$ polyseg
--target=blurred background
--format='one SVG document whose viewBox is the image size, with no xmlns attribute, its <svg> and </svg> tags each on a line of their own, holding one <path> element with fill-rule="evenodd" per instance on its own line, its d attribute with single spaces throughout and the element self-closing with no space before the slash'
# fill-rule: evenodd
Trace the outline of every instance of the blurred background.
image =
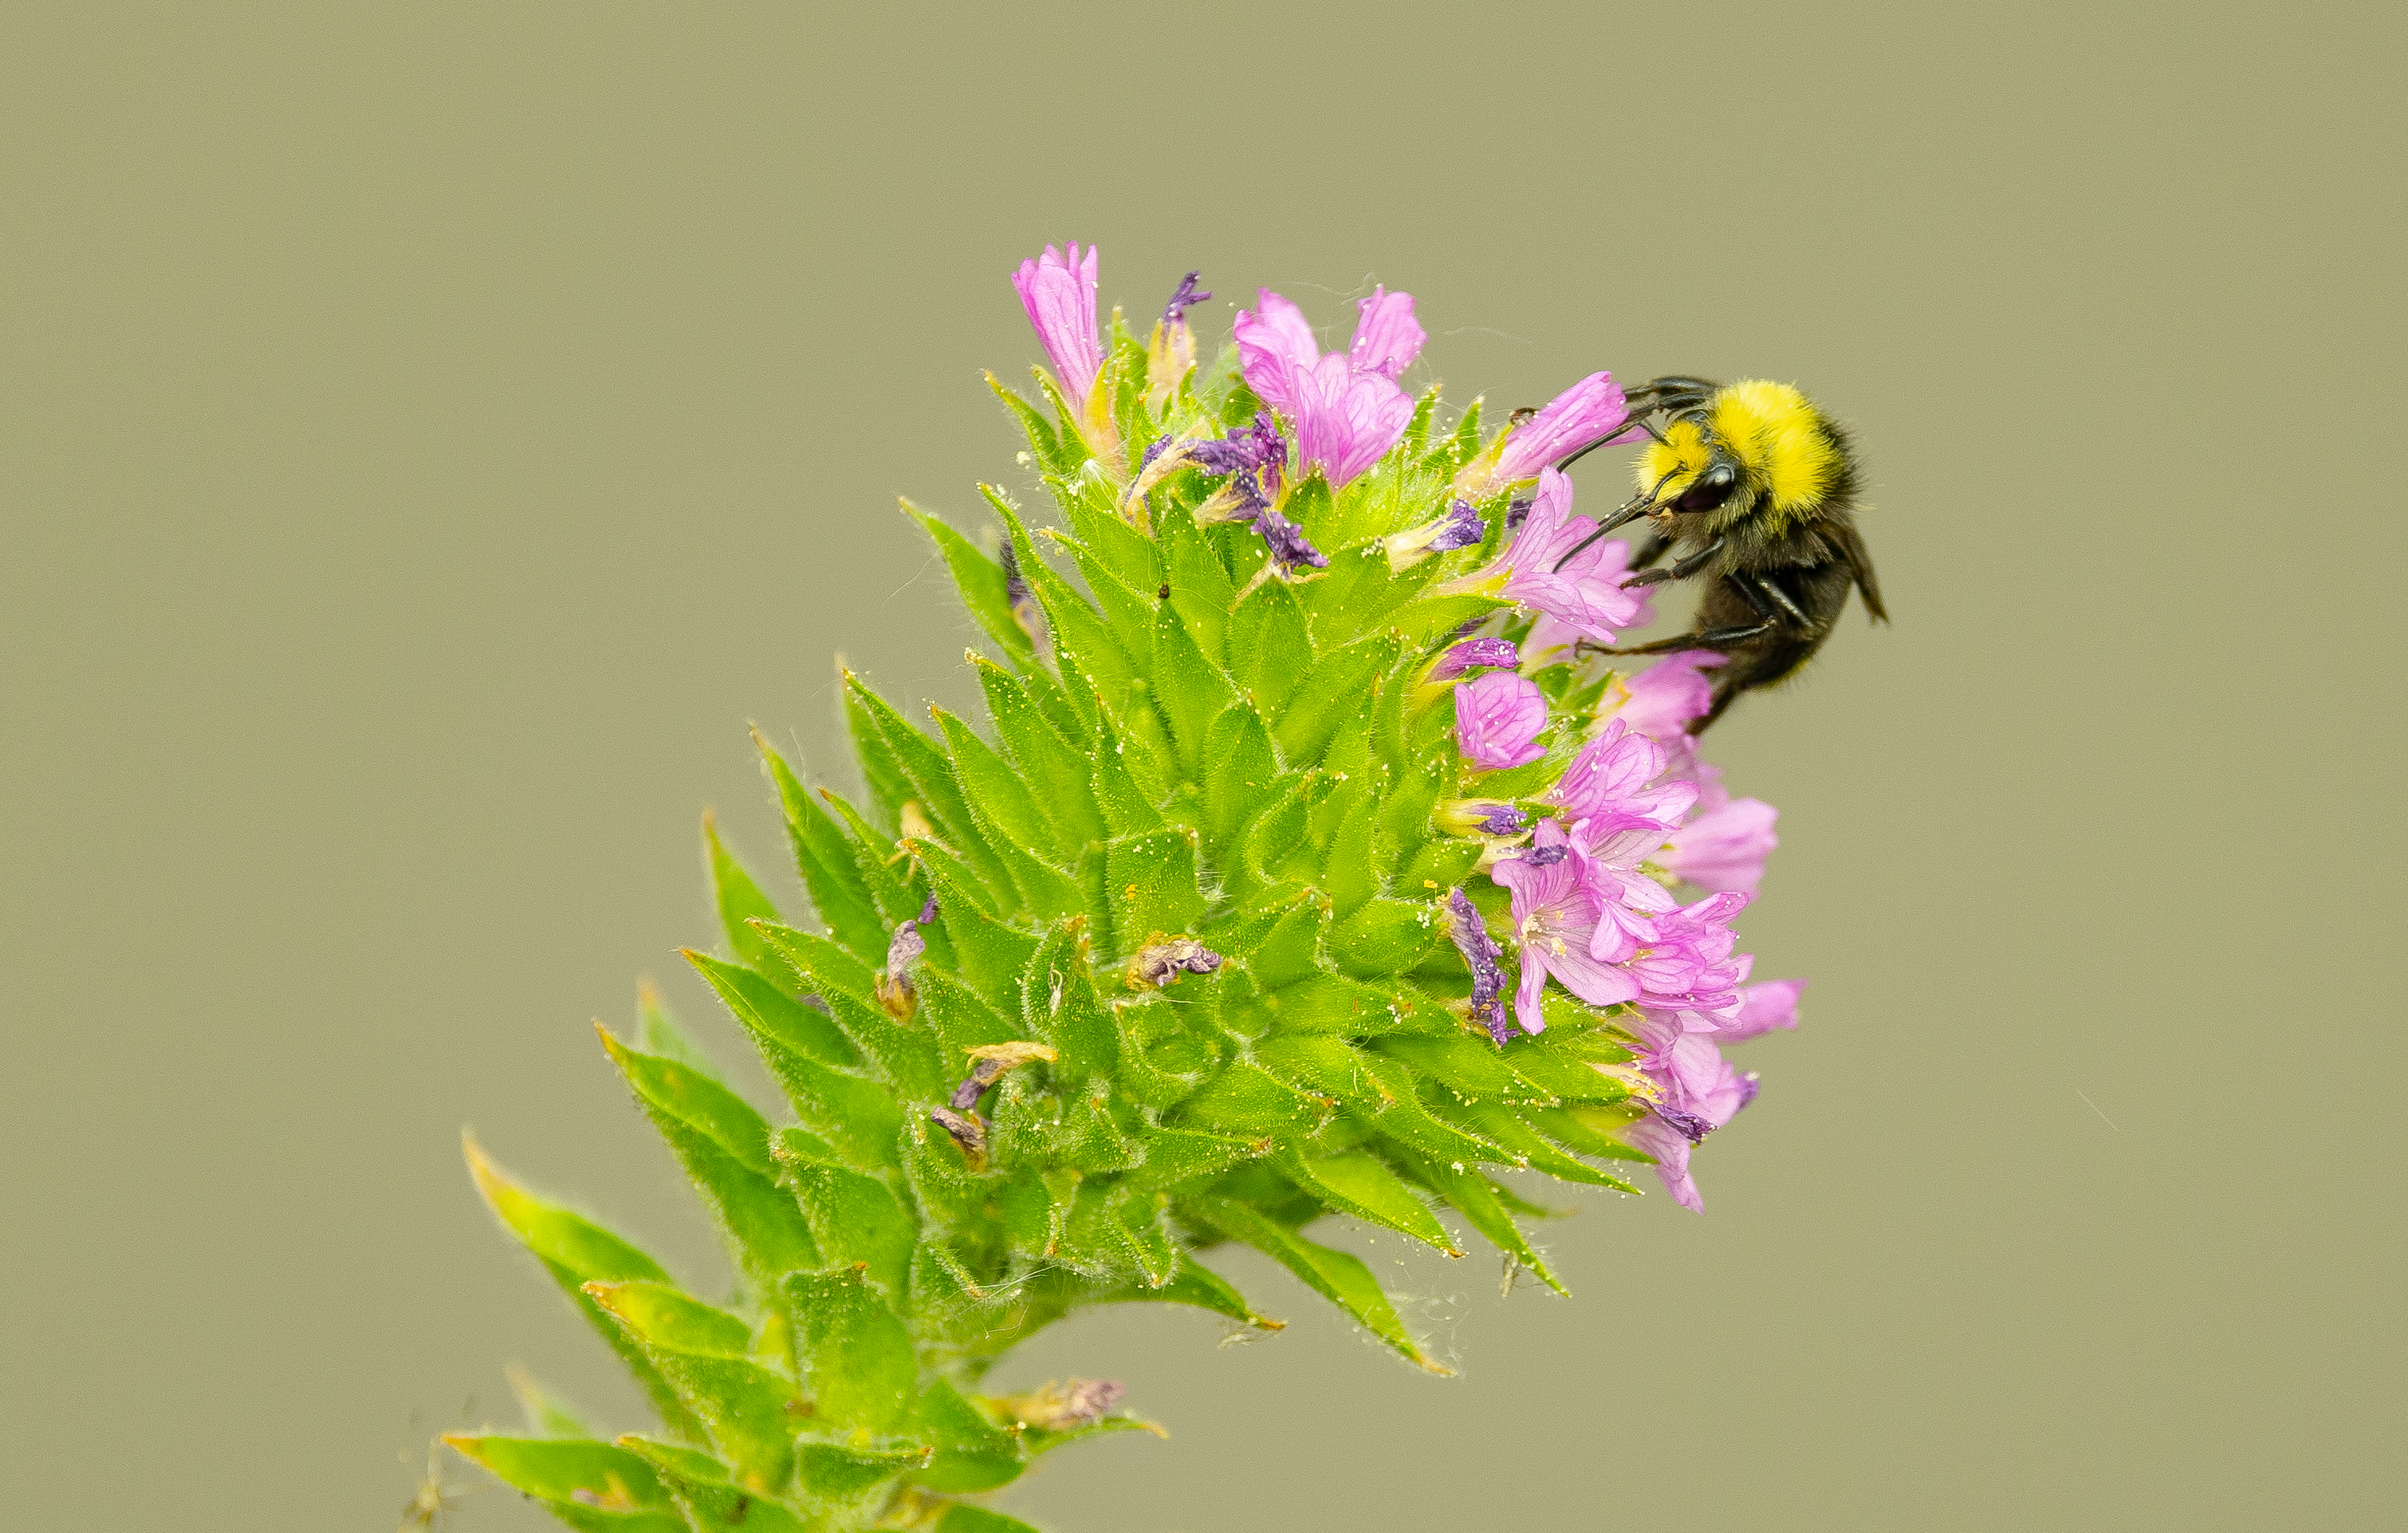
<svg viewBox="0 0 2408 1533">
<path fill-rule="evenodd" d="M 896 495 L 983 528 L 974 480 L 1018 482 L 1015 431 L 979 381 L 1037 358 L 1006 273 L 1049 240 L 1098 243 L 1105 296 L 1140 321 L 1200 267 L 1208 337 L 1258 284 L 1285 291 L 1340 339 L 1373 282 L 1413 292 L 1432 339 L 1413 378 L 1511 408 L 1596 369 L 1797 380 L 1856 428 L 1890 629 L 1851 615 L 1802 685 L 1745 702 L 1710 739 L 1734 789 L 1779 803 L 1784 846 L 1744 929 L 1765 976 L 1811 976 L 1804 1029 L 1748 1048 L 1764 1096 L 1698 1161 L 1709 1209 L 1563 1193 L 1552 1256 L 1578 1296 L 1500 1295 L 1489 1258 L 1397 1272 L 1461 1378 L 1415 1375 L 1264 1261 L 1226 1265 L 1289 1330 L 1240 1348 L 1201 1314 L 1099 1313 L 1045 1337 L 1003 1376 L 1111 1375 L 1170 1430 L 1065 1453 L 1004 1505 L 1063 1533 L 1533 1527 L 2119 1529 L 2401 1526 L 2403 1015 L 2378 962 L 2400 921 L 2402 144 L 2398 7 L 988 7 L 543 5 L 15 7 L 1 20 L 0 481 L 0 903 L 7 967 L 0 1428 L 12 1526 L 388 1528 L 435 1430 L 513 1415 L 502 1367 L 515 1358 L 621 1429 L 640 1416 L 602 1348 L 479 1205 L 459 1163 L 466 1124 L 508 1165 L 639 1237 L 709 1293 L 722 1281 L 709 1230 L 593 1039 L 650 972 L 724 1060 L 741 1045 L 672 951 L 713 937 L 696 842 L 704 806 L 781 895 L 794 888 L 746 721 L 841 786 L 833 656 L 898 696 L 970 706 L 967 624 Z M 498 1488 L 465 1501 L 459 1529 L 551 1526 Z M 1617 494 L 1620 462 L 1584 462 L 1586 496 Z"/>
</svg>

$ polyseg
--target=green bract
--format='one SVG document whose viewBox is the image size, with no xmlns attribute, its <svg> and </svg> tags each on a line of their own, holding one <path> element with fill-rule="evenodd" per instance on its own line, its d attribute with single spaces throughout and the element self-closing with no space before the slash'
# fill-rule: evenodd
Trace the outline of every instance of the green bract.
<svg viewBox="0 0 2408 1533">
<path fill-rule="evenodd" d="M 994 648 L 973 656 L 988 718 L 910 720 L 848 672 L 844 702 L 867 795 L 849 803 L 761 745 L 813 916 L 783 915 L 705 825 L 725 951 L 688 955 L 759 1051 L 786 1100 L 776 1122 L 721 1082 L 648 993 L 633 1037 L 602 1042 L 711 1210 L 742 1283 L 724 1307 L 691 1296 L 633 1243 L 519 1185 L 470 1144 L 469 1162 L 488 1202 L 624 1361 L 660 1413 L 656 1428 L 604 1441 L 537 1395 L 526 1437 L 454 1437 L 454 1446 L 580 1529 L 846 1528 L 937 1523 L 969 1533 L 1023 1526 L 960 1499 L 1009 1483 L 1043 1452 L 1136 1418 L 981 1395 L 981 1376 L 1011 1345 L 1080 1306 L 1140 1300 L 1199 1306 L 1244 1325 L 1276 1328 L 1210 1264 L 1231 1242 L 1261 1250 L 1405 1358 L 1441 1373 L 1363 1263 L 1305 1233 L 1329 1214 L 1379 1225 L 1458 1256 L 1465 1227 L 1555 1285 L 1519 1222 L 1541 1212 L 1490 1178 L 1501 1166 L 1622 1188 L 1594 1159 L 1644 1161 L 1611 1135 L 1636 1114 L 1607 1017 L 1550 994 L 1548 1032 L 1501 1050 L 1463 1016 L 1471 976 L 1446 933 L 1444 901 L 1478 864 L 1484 843 L 1433 828 L 1434 805 L 1471 790 L 1428 659 L 1493 599 L 1429 593 L 1494 551 L 1504 499 L 1489 502 L 1489 543 L 1393 570 L 1380 541 L 1443 511 L 1455 473 L 1481 449 L 1476 407 L 1449 433 L 1426 397 L 1399 450 L 1335 496 L 1314 476 L 1283 503 L 1329 564 L 1301 582 L 1267 570 L 1264 542 L 1243 524 L 1197 525 L 1214 484 L 1190 465 L 1133 494 L 1121 444 L 1217 433 L 1253 420 L 1257 404 L 1226 364 L 1177 381 L 1149 406 L 1144 350 L 1115 326 L 1103 378 L 1118 439 L 1100 460 L 1057 398 L 1053 420 L 1007 393 L 1064 526 L 1039 528 L 991 486 L 1009 559 L 915 509 Z M 1489 777 L 1480 793 L 1507 799 L 1550 781 L 1575 741 L 1558 736 L 1547 762 Z M 1139 956 L 1184 936 L 1222 961 L 1211 973 L 1163 971 Z M 995 1080 L 953 1133 L 934 1117 L 982 1060 Z M 912 962 L 896 933 L 935 899 Z M 1569 672 L 1539 679 L 1570 705 Z"/>
</svg>

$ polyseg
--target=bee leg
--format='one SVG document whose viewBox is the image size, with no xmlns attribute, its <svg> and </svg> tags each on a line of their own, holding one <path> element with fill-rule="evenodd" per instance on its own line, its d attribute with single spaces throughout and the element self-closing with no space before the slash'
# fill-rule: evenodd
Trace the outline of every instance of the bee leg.
<svg viewBox="0 0 2408 1533">
<path fill-rule="evenodd" d="M 1603 649 L 1600 653 L 1621 656 L 1634 656 L 1668 653 L 1688 648 L 1726 649 L 1772 630 L 1777 626 L 1774 614 L 1762 596 L 1750 583 L 1734 573 L 1724 578 L 1757 615 L 1759 621 L 1752 625 L 1731 625 L 1703 629 L 1639 645 Z"/>
<path fill-rule="evenodd" d="M 1796 603 L 1791 597 L 1769 577 L 1759 575 L 1755 578 L 1755 585 L 1803 629 L 1811 633 L 1817 626 Z M 1758 612 L 1764 611 L 1759 602 Z"/>
<path fill-rule="evenodd" d="M 1621 587 L 1627 589 L 1645 586 L 1685 578 L 1700 570 L 1726 545 L 1727 538 L 1718 536 L 1701 548 L 1681 559 L 1668 569 L 1648 571 L 1625 580 Z"/>
<path fill-rule="evenodd" d="M 1652 533 L 1631 562 L 1630 569 L 1636 571 L 1648 570 L 1673 546 L 1674 539 L 1660 533 Z"/>
<path fill-rule="evenodd" d="M 1590 652 L 1616 656 L 1640 656 L 1659 654 L 1692 648 L 1725 649 L 1770 631 L 1776 626 L 1769 620 L 1756 625 L 1733 626 L 1698 630 L 1638 645 L 1594 649 Z"/>
</svg>

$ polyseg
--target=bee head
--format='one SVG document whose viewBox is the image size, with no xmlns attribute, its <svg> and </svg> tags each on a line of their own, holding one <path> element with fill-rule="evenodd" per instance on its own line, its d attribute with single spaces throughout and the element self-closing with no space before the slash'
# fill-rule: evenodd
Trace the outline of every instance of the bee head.
<svg viewBox="0 0 2408 1533">
<path fill-rule="evenodd" d="M 1714 434 L 1708 422 L 1686 415 L 1672 420 L 1659 441 L 1650 442 L 1641 455 L 1636 469 L 1637 484 L 1647 513 L 1672 515 L 1725 512 L 1739 515 L 1754 502 L 1760 486 L 1757 475 Z"/>
</svg>

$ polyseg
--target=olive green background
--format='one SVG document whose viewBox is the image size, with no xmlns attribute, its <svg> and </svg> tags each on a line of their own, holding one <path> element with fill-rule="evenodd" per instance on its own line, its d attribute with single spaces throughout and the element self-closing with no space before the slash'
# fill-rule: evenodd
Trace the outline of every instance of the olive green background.
<svg viewBox="0 0 2408 1533">
<path fill-rule="evenodd" d="M 413 1480 L 394 1456 L 464 1417 L 512 1419 L 501 1366 L 516 1357 L 622 1428 L 634 1396 L 467 1186 L 458 1132 L 651 1243 L 709 1291 L 723 1280 L 706 1227 L 592 1039 L 650 970 L 724 1058 L 739 1047 L 672 951 L 711 937 L 694 823 L 706 803 L 779 891 L 794 886 L 742 727 L 751 718 L 841 784 L 830 659 L 839 650 L 900 698 L 970 702 L 963 620 L 894 495 L 983 526 L 973 480 L 1019 481 L 1013 430 L 979 382 L 1038 355 L 1005 276 L 1048 239 L 1099 242 L 1105 297 L 1141 316 L 1200 266 L 1209 335 L 1258 283 L 1297 297 L 1339 339 L 1371 281 L 1412 291 L 1432 338 L 1416 377 L 1519 406 L 1593 369 L 1799 380 L 1858 430 L 1890 629 L 1851 615 L 1802 685 L 1747 702 L 1710 738 L 1735 788 L 1778 803 L 1784 846 L 1744 931 L 1766 976 L 1811 975 L 1805 1028 L 1747 1048 L 1764 1096 L 1698 1160 L 1710 1213 L 1590 1196 L 1550 1237 L 1576 1299 L 1498 1294 L 1498 1268 L 1375 1247 L 1463 1377 L 1415 1375 L 1260 1260 L 1227 1265 L 1291 1329 L 1240 1348 L 1203 1315 L 1125 1310 L 1077 1320 L 1032 1346 L 1007 1378 L 1110 1374 L 1170 1430 L 1069 1453 L 1004 1503 L 1065 1533 L 1360 1528 L 2171 1529 L 2399 1526 L 2402 1358 L 2399 929 L 2403 208 L 2397 7 L 1218 7 L 1163 8 L 453 6 L 9 7 L 0 31 L 7 227 L 0 344 L 7 999 L 1 1521 L 20 1527 L 387 1528 Z M 550 1526 L 495 1489 L 463 1503 L 460 1529 Z M 1623 472 L 1601 454 L 1581 470 L 1593 507 Z"/>
</svg>

